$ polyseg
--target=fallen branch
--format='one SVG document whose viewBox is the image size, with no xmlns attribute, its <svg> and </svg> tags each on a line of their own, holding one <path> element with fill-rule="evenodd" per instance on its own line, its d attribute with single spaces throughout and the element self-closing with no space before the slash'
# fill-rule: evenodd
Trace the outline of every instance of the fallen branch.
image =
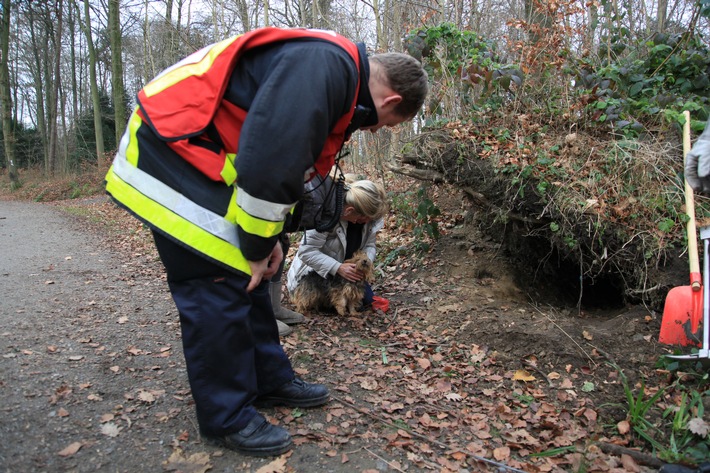
<svg viewBox="0 0 710 473">
<path fill-rule="evenodd" d="M 399 166 L 389 163 L 385 163 L 385 166 L 391 171 L 395 173 L 405 175 L 416 179 L 435 182 L 436 183 L 444 183 L 445 181 L 443 174 L 433 170 L 425 170 L 416 168 L 412 166 Z"/>
<path fill-rule="evenodd" d="M 473 202 L 479 206 L 487 209 L 491 209 L 499 213 L 504 214 L 509 219 L 514 220 L 535 226 L 543 225 L 544 221 L 538 219 L 526 217 L 513 212 L 504 210 L 490 202 L 483 194 L 476 191 L 469 187 L 463 187 L 462 190 L 470 197 Z"/>
<path fill-rule="evenodd" d="M 618 445 L 601 442 L 599 444 L 602 451 L 606 453 L 620 456 L 623 455 L 628 455 L 638 462 L 654 468 L 659 468 L 665 464 L 664 462 L 653 456 L 645 454 L 639 451 L 623 447 Z"/>
</svg>

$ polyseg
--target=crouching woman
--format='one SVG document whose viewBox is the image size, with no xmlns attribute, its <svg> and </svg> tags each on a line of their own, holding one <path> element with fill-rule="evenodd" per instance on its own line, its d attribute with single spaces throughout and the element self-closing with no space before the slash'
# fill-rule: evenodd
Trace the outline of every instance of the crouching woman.
<svg viewBox="0 0 710 473">
<path fill-rule="evenodd" d="M 332 230 L 325 232 L 310 230 L 305 233 L 287 276 L 287 287 L 295 304 L 303 310 L 316 308 L 303 303 L 303 299 L 299 300 L 297 288 L 304 283 L 304 279 L 309 274 L 315 273 L 326 281 L 338 275 L 350 282 L 361 282 L 366 276 L 355 264 L 344 262 L 360 251 L 365 252 L 372 263 L 376 255 L 376 234 L 384 225 L 384 218 L 388 210 L 385 191 L 381 185 L 368 180 L 346 181 L 346 190 L 340 219 Z M 373 292 L 369 283 L 364 280 L 365 288 L 362 307 L 371 306 L 373 299 Z"/>
</svg>

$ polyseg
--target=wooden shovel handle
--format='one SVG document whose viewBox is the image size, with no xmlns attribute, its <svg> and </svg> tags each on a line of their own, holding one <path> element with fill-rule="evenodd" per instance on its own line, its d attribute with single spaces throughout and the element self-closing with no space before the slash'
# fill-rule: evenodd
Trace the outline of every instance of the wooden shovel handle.
<svg viewBox="0 0 710 473">
<path fill-rule="evenodd" d="M 698 248 L 694 200 L 694 194 L 692 189 L 686 180 L 684 180 L 685 207 L 688 218 L 687 227 L 688 253 L 689 256 L 691 285 L 694 291 L 700 290 L 701 286 L 700 270 Z M 683 148 L 684 164 L 688 153 L 690 150 L 690 115 L 689 111 L 684 111 L 685 123 L 683 127 Z"/>
</svg>

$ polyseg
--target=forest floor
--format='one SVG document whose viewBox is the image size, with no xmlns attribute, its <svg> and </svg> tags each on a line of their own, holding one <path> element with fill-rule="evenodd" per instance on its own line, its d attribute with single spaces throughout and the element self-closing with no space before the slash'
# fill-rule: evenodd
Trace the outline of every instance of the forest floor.
<svg viewBox="0 0 710 473">
<path fill-rule="evenodd" d="M 286 427 L 294 437 L 295 449 L 278 458 L 256 459 L 208 446 L 199 437 L 182 354 L 177 312 L 168 293 L 162 268 L 144 227 L 102 196 L 45 203 L 12 200 L 0 194 L 0 242 L 4 251 L 0 282 L 0 391 L 3 401 L 0 423 L 0 470 L 8 472 L 134 472 L 138 471 L 229 472 L 525 471 L 590 472 L 655 471 L 661 463 L 629 435 L 624 380 L 628 376 L 628 387 L 649 397 L 671 381 L 672 374 L 656 365 L 668 348 L 657 343 L 661 315 L 640 307 L 594 312 L 556 306 L 554 301 L 532 301 L 513 281 L 511 269 L 496 244 L 465 224 L 467 205 L 459 191 L 441 186 L 432 195 L 442 211 L 441 236 L 427 253 L 387 259 L 394 250 L 413 247 L 412 232 L 392 217 L 379 237 L 381 248 L 375 293 L 390 300 L 389 311 L 346 318 L 315 312 L 282 342 L 298 374 L 308 381 L 326 383 L 333 395 L 329 405 L 314 409 L 275 408 L 262 411 L 274 422 Z"/>
</svg>

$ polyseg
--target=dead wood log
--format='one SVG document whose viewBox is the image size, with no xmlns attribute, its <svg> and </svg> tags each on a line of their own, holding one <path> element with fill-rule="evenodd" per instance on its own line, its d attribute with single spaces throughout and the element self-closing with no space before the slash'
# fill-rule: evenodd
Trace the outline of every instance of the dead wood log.
<svg viewBox="0 0 710 473">
<path fill-rule="evenodd" d="M 602 451 L 606 453 L 620 456 L 623 454 L 628 455 L 638 462 L 654 468 L 659 468 L 664 465 L 664 462 L 653 456 L 640 452 L 640 451 L 627 448 L 613 444 L 601 442 L 599 445 Z"/>
<path fill-rule="evenodd" d="M 435 183 L 444 183 L 445 181 L 443 174 L 433 170 L 429 170 L 419 169 L 412 166 L 399 166 L 389 163 L 385 163 L 385 165 L 390 171 L 420 180 L 431 181 Z"/>
</svg>

